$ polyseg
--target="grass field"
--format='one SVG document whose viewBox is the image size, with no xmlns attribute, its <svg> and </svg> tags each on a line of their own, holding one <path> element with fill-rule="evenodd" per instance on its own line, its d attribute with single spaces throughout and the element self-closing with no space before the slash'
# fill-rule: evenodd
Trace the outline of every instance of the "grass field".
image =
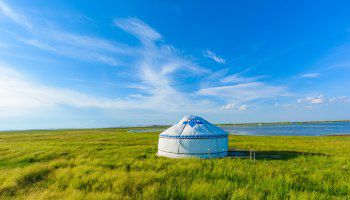
<svg viewBox="0 0 350 200">
<path fill-rule="evenodd" d="M 172 159 L 156 157 L 158 133 L 128 133 L 126 129 L 96 129 L 91 130 L 24 131 L 20 132 L 6 132 L 0 133 L 0 199 L 285 199 L 350 199 L 350 137 L 346 136 L 303 137 L 281 136 L 230 136 L 230 147 L 243 148 L 252 148 L 257 150 L 257 160 L 230 158 L 205 160 L 193 159 Z"/>
</svg>

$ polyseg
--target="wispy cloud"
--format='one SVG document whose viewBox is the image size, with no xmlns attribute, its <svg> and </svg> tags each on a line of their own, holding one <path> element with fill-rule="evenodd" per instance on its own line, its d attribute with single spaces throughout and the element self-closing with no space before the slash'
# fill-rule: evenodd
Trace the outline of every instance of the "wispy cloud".
<svg viewBox="0 0 350 200">
<path fill-rule="evenodd" d="M 26 17 L 22 15 L 15 11 L 10 7 L 3 1 L 0 1 L 0 13 L 1 13 L 11 19 L 12 21 L 25 28 L 30 29 L 32 28 L 32 24 L 28 21 Z"/>
<path fill-rule="evenodd" d="M 0 2 L 0 9 L 5 16 L 25 28 L 25 32 L 17 33 L 21 35 L 14 34 L 14 38 L 26 44 L 58 55 L 95 63 L 101 63 L 114 66 L 121 65 L 125 56 L 133 56 L 137 55 L 137 50 L 124 44 L 113 41 L 81 34 L 64 31 L 57 28 L 52 28 L 53 26 L 43 26 L 39 21 L 48 21 L 45 19 L 40 17 L 36 17 L 36 23 L 30 22 L 26 16 L 22 12 L 21 14 L 3 2 Z"/>
<path fill-rule="evenodd" d="M 112 109 L 147 109 L 149 102 L 136 101 L 131 99 L 113 99 L 105 97 L 98 97 L 78 92 L 74 90 L 56 87 L 45 86 L 32 80 L 21 73 L 11 68 L 0 66 L 0 96 L 2 97 L 0 100 L 0 110 L 4 111 L 9 110 L 14 113 L 22 113 L 22 111 L 35 110 L 40 110 L 60 106 L 70 106 L 80 108 L 89 108 Z"/>
<path fill-rule="evenodd" d="M 29 40 L 23 39 L 22 41 L 28 44 L 39 48 L 45 50 L 64 56 L 75 59 L 80 59 L 85 61 L 94 62 L 98 62 L 106 64 L 113 66 L 116 66 L 120 64 L 120 62 L 114 58 L 110 56 L 108 56 L 102 53 L 98 53 L 93 51 L 87 51 L 86 49 L 78 48 L 74 48 L 63 46 L 58 46 L 50 45 L 46 43 L 43 43 L 38 40 Z"/>
<path fill-rule="evenodd" d="M 160 34 L 152 28 L 146 24 L 142 21 L 136 18 L 125 18 L 123 19 L 116 19 L 114 20 L 114 24 L 125 31 L 130 33 L 134 35 L 143 41 L 154 41 L 158 40 L 162 38 L 161 34 Z"/>
<path fill-rule="evenodd" d="M 207 57 L 213 60 L 218 63 L 223 64 L 227 63 L 226 62 L 226 60 L 220 57 L 213 52 L 208 49 L 204 51 L 203 52 L 203 56 Z"/>
<path fill-rule="evenodd" d="M 85 84 L 85 83 L 97 85 L 105 85 L 110 86 L 121 87 L 120 84 L 114 83 L 114 82 L 98 81 L 94 81 L 77 78 L 69 77 L 64 77 L 61 79 L 75 82 L 80 82 Z"/>
<path fill-rule="evenodd" d="M 128 18 L 126 19 L 117 19 L 114 21 L 115 25 L 130 33 L 140 40 L 143 46 L 139 48 L 140 55 L 136 60 L 136 64 L 138 66 L 138 77 L 141 81 L 142 87 L 138 84 L 132 84 L 133 88 L 138 89 L 144 94 L 147 95 L 142 97 L 142 101 L 151 107 L 162 107 L 168 110 L 175 110 L 181 108 L 185 108 L 189 106 L 191 101 L 186 94 L 177 89 L 174 85 L 176 85 L 178 81 L 177 75 L 183 71 L 187 71 L 186 76 L 196 76 L 207 72 L 207 70 L 195 64 L 180 53 L 180 51 L 170 44 L 163 43 L 158 45 L 157 40 L 161 39 L 161 35 L 155 30 L 137 18 Z"/>
<path fill-rule="evenodd" d="M 202 101 L 198 101 L 198 107 L 192 107 L 191 100 L 172 88 L 167 84 L 160 86 L 157 81 L 152 88 L 153 89 L 148 91 L 149 95 L 136 94 L 121 98 L 113 98 L 96 96 L 80 92 L 75 90 L 58 87 L 47 86 L 32 80 L 31 78 L 16 70 L 10 67 L 0 66 L 0 118 L 10 114 L 23 116 L 24 113 L 31 113 L 34 111 L 40 111 L 48 109 L 67 106 L 84 109 L 93 108 L 109 110 L 117 109 L 118 110 L 130 110 L 134 109 L 149 110 L 165 112 L 175 112 L 183 109 L 194 112 L 200 110 L 200 108 L 206 107 L 209 109 L 213 108 L 213 104 Z M 151 72 L 147 80 L 153 80 L 160 78 Z M 168 81 L 163 79 L 164 83 Z"/>
<path fill-rule="evenodd" d="M 268 98 L 280 96 L 284 96 L 288 95 L 288 92 L 287 92 L 285 87 L 279 86 L 271 86 L 261 82 L 252 82 L 250 83 L 244 83 L 235 85 L 223 86 L 213 87 L 209 88 L 205 88 L 198 91 L 198 94 L 202 95 L 213 96 L 217 96 L 238 99 L 251 100 L 255 99 Z"/>
<path fill-rule="evenodd" d="M 188 112 L 220 110 L 221 105 L 226 104 L 222 109 L 245 110 L 251 106 L 251 102 L 289 95 L 286 87 L 276 86 L 259 81 L 265 76 L 245 77 L 240 74 L 227 75 L 227 71 L 222 73 L 209 70 L 195 63 L 189 56 L 183 55 L 180 50 L 165 41 L 160 33 L 144 22 L 137 18 L 114 19 L 114 25 L 130 34 L 140 41 L 139 45 L 131 46 L 121 42 L 83 34 L 75 33 L 57 28 L 43 27 L 38 24 L 29 22 L 34 29 L 25 35 L 18 35 L 17 39 L 26 44 L 58 55 L 90 62 L 97 62 L 113 66 L 126 65 L 133 75 L 133 80 L 125 84 L 127 88 L 133 88 L 132 92 L 118 98 L 100 97 L 65 88 L 48 86 L 33 81 L 17 71 L 12 71 L 8 68 L 2 68 L 0 80 L 0 94 L 7 97 L 0 100 L 0 109 L 40 109 L 48 107 L 70 106 L 80 108 L 118 109 L 135 109 L 156 110 L 164 112 L 177 112 L 182 109 Z M 208 80 L 212 82 L 202 89 L 192 85 L 184 89 L 177 86 L 185 83 L 190 78 L 200 79 L 198 86 L 207 74 L 218 74 L 215 80 Z M 207 49 L 203 55 L 221 64 L 225 64 L 226 60 Z M 194 101 L 197 106 L 192 106 Z M 11 12 L 15 13 L 12 8 Z"/>
<path fill-rule="evenodd" d="M 23 110 L 50 107 L 58 105 L 68 105 L 78 107 L 94 107 L 105 108 L 114 106 L 113 100 L 101 98 L 98 98 L 71 90 L 67 89 L 44 86 L 40 84 L 36 83 L 29 78 L 25 76 L 21 73 L 13 69 L 8 67 L 0 66 L 0 96 L 3 98 L 0 98 L 0 110 L 5 110 L 9 109 L 13 111 L 19 111 Z"/>
<path fill-rule="evenodd" d="M 82 47 L 93 50 L 107 52 L 124 55 L 129 55 L 134 54 L 136 53 L 136 49 L 131 47 L 128 45 L 117 42 L 96 37 L 79 34 L 64 31 L 56 29 L 51 29 L 47 36 L 49 39 L 51 38 L 56 41 L 59 42 L 76 47 Z"/>
<path fill-rule="evenodd" d="M 212 87 L 208 88 L 204 88 L 198 91 L 198 95 L 209 96 L 223 99 L 229 103 L 227 105 L 220 107 L 224 110 L 233 109 L 243 110 L 247 109 L 246 103 L 256 101 L 269 99 L 277 97 L 281 97 L 290 95 L 286 87 L 280 86 L 273 86 L 260 82 L 252 82 L 248 83 L 244 83 L 233 85 Z"/>
<path fill-rule="evenodd" d="M 320 76 L 322 74 L 318 73 L 308 73 L 300 75 L 301 78 L 316 78 Z"/>
<path fill-rule="evenodd" d="M 138 81 L 129 85 L 140 92 L 138 93 L 115 99 L 104 97 L 99 97 L 64 88 L 47 86 L 32 81 L 19 72 L 15 71 L 7 72 L 10 68 L 3 67 L 1 71 L 3 75 L 0 80 L 1 88 L 1 96 L 7 96 L 0 101 L 1 109 L 13 109 L 18 110 L 39 109 L 43 109 L 47 107 L 68 106 L 83 108 L 118 109 L 139 109 L 175 112 L 184 109 L 189 111 L 197 109 L 192 107 L 192 101 L 188 94 L 182 92 L 174 86 L 178 80 L 176 75 L 184 71 L 186 76 L 196 76 L 207 72 L 207 70 L 197 65 L 185 56 L 181 55 L 180 51 L 170 44 L 159 44 L 155 41 L 162 37 L 154 30 L 143 22 L 135 18 L 130 19 L 122 19 L 121 23 L 115 22 L 141 41 L 142 47 L 129 48 L 136 53 L 134 60 L 130 65 L 135 67 L 134 74 Z M 86 60 L 93 59 L 113 65 L 116 61 L 101 57 L 106 54 L 99 54 L 101 51 L 111 53 L 119 53 L 118 45 L 102 39 L 77 35 L 61 31 L 46 35 L 39 39 L 27 39 L 19 38 L 25 43 L 52 52 L 70 57 L 76 57 Z M 197 100 L 198 105 L 198 110 L 205 107 L 209 110 L 213 107 L 213 103 L 201 100 Z M 85 53 L 87 57 L 82 57 Z"/>
<path fill-rule="evenodd" d="M 241 83 L 254 82 L 267 76 L 260 76 L 248 77 L 244 77 L 238 74 L 234 74 L 232 75 L 226 76 L 220 79 L 221 82 L 224 83 Z"/>
</svg>

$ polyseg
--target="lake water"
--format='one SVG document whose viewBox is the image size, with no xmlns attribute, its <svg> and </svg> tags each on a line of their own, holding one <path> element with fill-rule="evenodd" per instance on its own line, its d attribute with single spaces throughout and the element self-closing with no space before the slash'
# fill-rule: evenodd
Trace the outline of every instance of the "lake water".
<svg viewBox="0 0 350 200">
<path fill-rule="evenodd" d="M 293 124 L 295 125 L 289 124 L 285 125 L 285 124 L 281 125 L 277 124 L 267 125 L 262 124 L 261 126 L 256 125 L 252 125 L 246 126 L 248 125 L 230 126 L 219 126 L 230 134 L 239 135 L 259 135 L 263 136 L 270 135 L 268 136 L 279 135 L 285 135 L 306 136 L 310 136 L 331 135 L 346 134 L 350 134 L 350 122 L 331 122 L 329 123 L 319 123 L 297 124 Z M 136 132 L 134 133 L 141 132 L 145 133 L 148 132 L 162 132 L 166 128 L 143 128 L 145 129 L 130 130 L 127 132 Z"/>
<path fill-rule="evenodd" d="M 318 123 L 298 124 L 294 124 L 280 125 L 276 124 L 270 125 L 266 125 L 262 124 L 261 126 L 257 125 L 251 126 L 246 126 L 242 125 L 236 126 L 221 126 L 219 127 L 231 134 L 240 135 L 284 135 L 307 136 L 312 136 L 329 135 L 346 134 L 350 134 L 350 122 L 332 122 L 328 123 Z"/>
</svg>

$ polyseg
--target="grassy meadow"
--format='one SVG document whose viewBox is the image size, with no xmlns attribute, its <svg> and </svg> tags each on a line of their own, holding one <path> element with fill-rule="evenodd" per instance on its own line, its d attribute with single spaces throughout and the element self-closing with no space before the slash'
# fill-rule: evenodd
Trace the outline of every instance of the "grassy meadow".
<svg viewBox="0 0 350 200">
<path fill-rule="evenodd" d="M 130 133 L 122 129 L 115 129 L 32 131 L 4 132 L 0 133 L 0 199 L 157 199 L 318 199 L 350 199 L 350 136 L 295 137 L 291 136 L 230 136 L 230 147 L 241 148 L 254 148 L 257 152 L 257 159 L 229 158 L 204 160 L 194 159 L 169 159 L 156 156 L 157 148 L 158 133 Z"/>
</svg>

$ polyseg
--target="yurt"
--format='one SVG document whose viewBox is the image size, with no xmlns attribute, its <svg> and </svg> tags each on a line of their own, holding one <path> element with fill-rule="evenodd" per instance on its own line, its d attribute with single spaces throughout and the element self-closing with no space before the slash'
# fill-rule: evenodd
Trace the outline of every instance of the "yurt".
<svg viewBox="0 0 350 200">
<path fill-rule="evenodd" d="M 160 134 L 159 138 L 158 149 L 158 155 L 173 158 L 195 157 L 204 158 L 211 158 L 222 157 L 227 156 L 228 146 L 228 134 L 224 131 L 216 126 L 199 117 L 190 115 L 185 117 L 180 121 Z"/>
</svg>

